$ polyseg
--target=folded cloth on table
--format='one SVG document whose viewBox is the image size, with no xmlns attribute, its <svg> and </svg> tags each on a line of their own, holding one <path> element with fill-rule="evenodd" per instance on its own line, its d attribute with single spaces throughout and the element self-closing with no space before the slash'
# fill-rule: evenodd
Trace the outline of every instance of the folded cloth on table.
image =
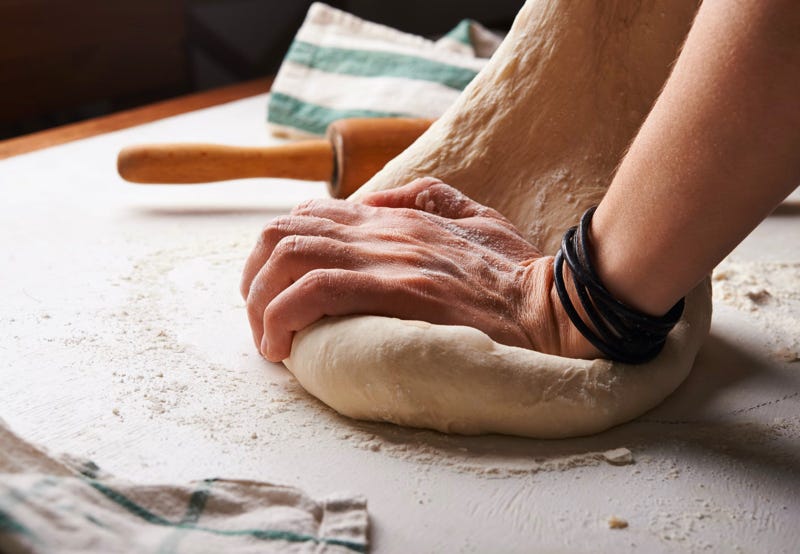
<svg viewBox="0 0 800 554">
<path fill-rule="evenodd" d="M 367 551 L 368 518 L 365 498 L 355 495 L 338 495 L 318 502 L 297 489 L 259 482 L 210 479 L 185 485 L 142 485 L 115 478 L 103 472 L 92 462 L 62 456 L 55 458 L 12 433 L 0 419 L 0 551 L 6 554 L 56 552 L 107 553 L 182 553 L 209 553 L 320 552 L 341 554 Z"/>
<path fill-rule="evenodd" d="M 320 3 L 313 3 L 274 80 L 268 106 L 268 124 L 274 135 L 292 138 L 307 138 L 322 135 L 330 123 L 338 119 L 350 117 L 411 117 L 438 118 L 482 68 L 500 44 L 501 38 L 473 21 L 465 20 L 440 40 L 433 41 L 367 21 Z"/>
</svg>

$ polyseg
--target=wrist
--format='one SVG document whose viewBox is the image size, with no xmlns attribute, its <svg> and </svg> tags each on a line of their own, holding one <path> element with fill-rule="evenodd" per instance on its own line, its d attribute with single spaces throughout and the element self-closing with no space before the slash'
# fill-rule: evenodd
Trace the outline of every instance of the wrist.
<svg viewBox="0 0 800 554">
<path fill-rule="evenodd" d="M 559 299 L 569 319 L 586 339 L 610 359 L 624 363 L 637 364 L 646 362 L 656 357 L 665 344 L 667 336 L 680 318 L 684 307 L 683 299 L 677 302 L 662 316 L 649 315 L 614 296 L 603 283 L 597 272 L 593 257 L 590 228 L 596 207 L 592 207 L 583 214 L 578 225 L 567 230 L 564 235 L 561 247 L 554 259 L 554 283 Z M 571 270 L 572 283 L 579 299 L 579 304 L 574 303 L 570 296 L 564 274 L 565 266 Z M 579 310 L 583 306 L 583 316 Z"/>
<path fill-rule="evenodd" d="M 519 319 L 533 349 L 540 352 L 574 358 L 591 359 L 602 357 L 601 353 L 588 341 L 572 323 L 564 309 L 555 288 L 554 275 L 554 256 L 546 256 L 535 260 L 526 266 L 522 281 L 524 285 L 522 306 Z M 583 318 L 587 317 L 578 299 L 568 267 L 564 272 L 570 297 Z"/>
</svg>

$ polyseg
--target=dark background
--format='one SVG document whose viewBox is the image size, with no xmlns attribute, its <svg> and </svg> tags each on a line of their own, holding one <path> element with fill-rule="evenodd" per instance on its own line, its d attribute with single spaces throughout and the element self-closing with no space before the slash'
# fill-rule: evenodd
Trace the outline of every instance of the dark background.
<svg viewBox="0 0 800 554">
<path fill-rule="evenodd" d="M 274 73 L 312 1 L 303 0 L 0 0 L 0 139 L 7 138 L 124 109 L 197 90 L 203 90 Z M 370 20 L 433 38 L 446 33 L 464 18 L 472 18 L 491 28 L 506 31 L 524 0 L 333 0 L 326 3 Z"/>
</svg>

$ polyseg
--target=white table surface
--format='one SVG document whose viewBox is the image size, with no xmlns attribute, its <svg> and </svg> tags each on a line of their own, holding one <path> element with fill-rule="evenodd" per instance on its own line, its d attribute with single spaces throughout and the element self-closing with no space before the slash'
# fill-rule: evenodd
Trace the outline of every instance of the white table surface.
<svg viewBox="0 0 800 554">
<path fill-rule="evenodd" d="M 19 433 L 54 450 L 89 456 L 108 471 L 141 481 L 181 481 L 212 476 L 250 478 L 295 485 L 316 496 L 344 489 L 364 493 L 370 501 L 373 552 L 556 552 L 643 551 L 798 552 L 800 538 L 800 363 L 781 360 L 800 349 L 800 204 L 796 195 L 737 248 L 717 283 L 713 330 L 688 381 L 660 407 L 631 423 L 590 438 L 545 442 L 507 437 L 459 437 L 346 420 L 305 394 L 282 366 L 263 361 L 252 346 L 238 284 L 242 264 L 261 227 L 302 199 L 326 194 L 323 184 L 260 180 L 193 187 L 147 187 L 124 184 L 115 173 L 115 155 L 122 146 L 141 142 L 190 140 L 236 144 L 269 144 L 264 122 L 264 95 L 5 160 L 0 170 L 0 415 Z M 636 463 L 619 467 L 606 463 L 598 453 L 618 446 L 631 449 Z M 745 295 L 766 287 L 770 294 L 759 305 Z M 629 521 L 628 529 L 609 529 L 610 515 Z"/>
</svg>

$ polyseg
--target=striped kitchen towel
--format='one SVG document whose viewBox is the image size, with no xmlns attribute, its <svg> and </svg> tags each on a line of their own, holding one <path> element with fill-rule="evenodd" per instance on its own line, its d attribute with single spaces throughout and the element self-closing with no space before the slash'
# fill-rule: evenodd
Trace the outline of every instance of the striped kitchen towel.
<svg viewBox="0 0 800 554">
<path fill-rule="evenodd" d="M 482 68 L 499 45 L 501 38 L 473 21 L 465 20 L 440 40 L 433 41 L 370 22 L 320 3 L 313 3 L 274 80 L 268 106 L 268 123 L 274 135 L 291 138 L 310 138 L 324 134 L 328 125 L 338 119 L 352 117 L 418 117 L 434 119 L 441 115 Z"/>
<path fill-rule="evenodd" d="M 367 552 L 368 517 L 364 497 L 344 494 L 317 501 L 297 489 L 260 482 L 210 479 L 184 485 L 141 485 L 113 477 L 103 472 L 92 462 L 63 457 L 53 457 L 14 434 L 0 421 L 0 552 L 6 554 L 29 553 L 194 553 L 294 553 L 305 552 L 347 554 Z"/>
</svg>

